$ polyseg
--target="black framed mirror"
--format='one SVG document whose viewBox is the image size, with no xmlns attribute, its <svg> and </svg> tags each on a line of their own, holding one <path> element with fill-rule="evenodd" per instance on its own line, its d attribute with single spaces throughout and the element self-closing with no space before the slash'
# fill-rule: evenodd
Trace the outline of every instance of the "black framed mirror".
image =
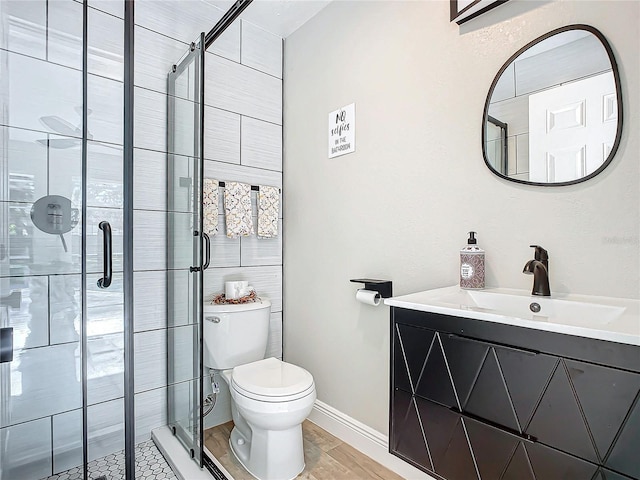
<svg viewBox="0 0 640 480">
<path fill-rule="evenodd" d="M 482 127 L 482 144 L 484 161 L 493 173 L 508 180 L 531 185 L 554 186 L 570 185 L 590 179 L 604 170 L 614 157 L 621 138 L 623 119 L 622 102 L 619 71 L 611 47 L 600 31 L 590 26 L 577 24 L 556 29 L 534 40 L 516 52 L 500 69 L 492 83 L 485 104 Z"/>
</svg>

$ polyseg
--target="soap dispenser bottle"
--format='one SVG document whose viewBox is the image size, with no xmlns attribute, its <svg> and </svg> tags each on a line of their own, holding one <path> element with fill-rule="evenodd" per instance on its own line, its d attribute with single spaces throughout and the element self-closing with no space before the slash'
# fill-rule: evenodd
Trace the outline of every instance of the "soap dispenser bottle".
<svg viewBox="0 0 640 480">
<path fill-rule="evenodd" d="M 460 250 L 460 287 L 464 289 L 481 289 L 485 287 L 485 251 L 477 245 L 477 241 L 475 237 L 476 232 L 469 232 L 469 237 L 467 241 L 467 245 Z"/>
</svg>

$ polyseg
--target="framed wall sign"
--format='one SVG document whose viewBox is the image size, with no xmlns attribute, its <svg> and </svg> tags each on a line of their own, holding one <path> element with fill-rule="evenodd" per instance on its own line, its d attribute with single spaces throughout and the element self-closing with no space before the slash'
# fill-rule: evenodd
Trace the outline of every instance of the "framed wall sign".
<svg viewBox="0 0 640 480">
<path fill-rule="evenodd" d="M 450 21 L 454 21 L 458 24 L 461 24 L 484 13 L 509 0 L 450 0 Z"/>
<path fill-rule="evenodd" d="M 355 150 L 355 102 L 332 112 L 328 116 L 328 157 L 331 158 L 354 152 Z"/>
</svg>

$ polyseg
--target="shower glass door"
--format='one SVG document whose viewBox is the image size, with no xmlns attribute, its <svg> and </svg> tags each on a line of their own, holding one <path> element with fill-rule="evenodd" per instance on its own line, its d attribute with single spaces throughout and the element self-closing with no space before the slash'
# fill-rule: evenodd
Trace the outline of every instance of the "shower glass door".
<svg viewBox="0 0 640 480">
<path fill-rule="evenodd" d="M 0 0 L 0 351 L 0 480 L 40 479 L 71 470 L 70 478 L 113 478 L 124 466 L 124 429 L 123 201 L 123 20 L 81 2 Z"/>
<path fill-rule="evenodd" d="M 201 188 L 203 176 L 203 156 L 202 135 L 203 109 L 204 33 L 196 42 L 192 43 L 189 51 L 174 67 L 168 76 L 167 175 L 168 180 L 167 255 L 168 262 L 167 293 L 168 343 L 167 347 L 168 397 L 168 424 L 196 461 L 202 466 L 202 443 L 199 438 L 202 427 L 202 374 L 201 345 L 202 335 L 203 273 L 209 249 L 203 247 L 205 237 L 202 232 Z"/>
</svg>

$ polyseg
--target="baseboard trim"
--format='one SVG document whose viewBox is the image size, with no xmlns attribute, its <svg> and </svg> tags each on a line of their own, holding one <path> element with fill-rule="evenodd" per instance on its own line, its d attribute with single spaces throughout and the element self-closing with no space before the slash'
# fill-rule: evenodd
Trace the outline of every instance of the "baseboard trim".
<svg viewBox="0 0 640 480">
<path fill-rule="evenodd" d="M 317 400 L 308 419 L 333 435 L 344 441 L 382 465 L 408 480 L 435 480 L 434 478 L 419 470 L 388 452 L 388 440 L 387 436 L 349 416 L 321 401 Z"/>
</svg>

